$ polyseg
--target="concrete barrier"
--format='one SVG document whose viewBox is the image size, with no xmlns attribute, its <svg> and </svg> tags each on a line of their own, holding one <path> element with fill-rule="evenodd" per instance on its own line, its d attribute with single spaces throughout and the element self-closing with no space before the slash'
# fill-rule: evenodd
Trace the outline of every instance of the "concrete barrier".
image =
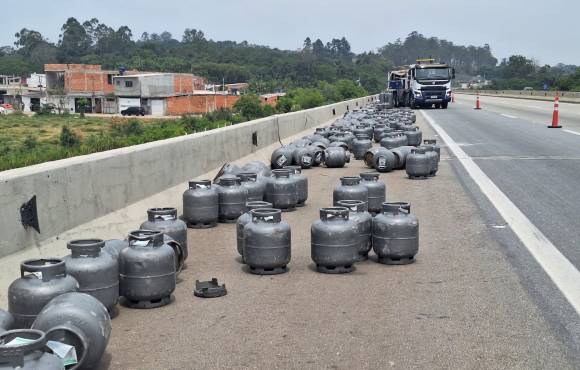
<svg viewBox="0 0 580 370">
<path fill-rule="evenodd" d="M 534 91 L 512 90 L 479 90 L 481 96 L 491 96 L 509 98 L 523 99 L 545 101 L 553 101 L 556 94 L 556 91 Z M 574 103 L 580 103 L 580 92 L 559 92 L 561 102 Z M 455 89 L 454 92 L 458 94 L 475 95 L 478 90 Z"/>
<path fill-rule="evenodd" d="M 346 111 L 365 106 L 378 97 L 370 96 L 312 109 L 265 118 L 215 130 L 129 147 L 41 164 L 23 168 L 0 172 L 0 257 L 31 246 L 40 246 L 43 242 L 77 226 L 127 206 L 140 200 L 207 172 L 225 163 L 247 155 L 307 129 L 343 115 Z M 20 206 L 36 195 L 40 233 L 31 228 L 24 229 L 20 217 Z"/>
</svg>

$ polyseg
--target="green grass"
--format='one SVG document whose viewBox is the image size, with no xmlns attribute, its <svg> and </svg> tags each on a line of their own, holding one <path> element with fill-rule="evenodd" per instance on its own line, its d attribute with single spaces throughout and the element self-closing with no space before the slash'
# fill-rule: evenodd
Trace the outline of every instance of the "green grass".
<svg viewBox="0 0 580 370">
<path fill-rule="evenodd" d="M 61 116 L 57 115 L 43 116 L 29 116 L 14 114 L 0 117 L 0 171 L 81 155 L 87 154 L 179 136 L 223 125 L 226 122 L 206 122 L 202 119 L 189 117 L 175 120 L 145 119 L 138 120 L 115 117 L 102 118 L 98 117 L 89 117 L 81 118 L 76 115 Z M 62 145 L 60 136 L 62 129 L 66 126 L 71 130 L 74 136 L 79 139 L 80 144 L 67 147 Z"/>
<path fill-rule="evenodd" d="M 170 120 L 160 119 L 143 119 L 112 117 L 86 117 L 82 118 L 78 115 L 59 115 L 53 114 L 29 116 L 21 114 L 15 114 L 0 116 L 0 171 L 7 170 L 77 156 L 160 140 L 213 129 L 239 123 L 249 119 L 267 116 L 276 113 L 276 109 L 269 106 L 261 107 L 258 98 L 246 99 L 248 104 L 238 107 L 240 114 L 235 114 L 228 110 L 220 110 L 201 116 L 184 116 L 179 119 Z M 336 97 L 325 96 L 312 89 L 298 89 L 291 91 L 279 102 L 278 111 L 283 112 L 296 109 L 303 109 L 355 97 L 364 96 L 366 92 L 356 86 L 345 92 L 339 89 L 343 85 L 337 84 L 335 93 Z M 324 91 L 335 87 L 328 85 Z"/>
</svg>

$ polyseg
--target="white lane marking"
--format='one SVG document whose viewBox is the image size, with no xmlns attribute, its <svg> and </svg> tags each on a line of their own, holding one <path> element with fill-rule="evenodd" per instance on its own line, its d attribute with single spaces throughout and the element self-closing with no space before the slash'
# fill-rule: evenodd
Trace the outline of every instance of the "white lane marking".
<svg viewBox="0 0 580 370">
<path fill-rule="evenodd" d="M 528 105 L 526 105 L 527 108 L 538 109 L 542 110 L 546 108 L 547 107 L 543 107 Z"/>
<path fill-rule="evenodd" d="M 565 130 L 561 130 L 563 131 L 571 134 L 578 135 L 580 136 L 580 132 L 578 132 L 570 130 L 564 129 Z"/>
<path fill-rule="evenodd" d="M 515 116 L 506 114 L 501 114 L 501 116 L 502 116 L 507 118 L 516 119 L 519 117 Z"/>
<path fill-rule="evenodd" d="M 423 109 L 422 114 L 429 123 L 445 142 L 450 150 L 457 158 L 485 196 L 487 197 L 530 253 L 566 298 L 580 317 L 580 272 L 546 237 L 525 215 L 493 182 L 480 168 L 471 157 L 467 155 L 447 133 L 444 129 L 435 122 Z"/>
</svg>

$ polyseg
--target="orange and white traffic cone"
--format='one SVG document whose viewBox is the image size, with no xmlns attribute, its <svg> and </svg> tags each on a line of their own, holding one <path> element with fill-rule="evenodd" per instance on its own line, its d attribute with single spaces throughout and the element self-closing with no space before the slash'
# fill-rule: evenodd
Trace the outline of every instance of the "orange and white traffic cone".
<svg viewBox="0 0 580 370">
<path fill-rule="evenodd" d="M 480 98 L 479 91 L 477 92 L 476 101 L 476 105 L 474 109 L 479 110 L 481 109 L 480 100 Z"/>
<path fill-rule="evenodd" d="M 547 128 L 560 128 L 563 126 L 559 125 L 559 95 L 557 92 L 555 98 L 554 103 L 554 107 L 552 119 L 552 124 L 547 126 L 549 127 Z"/>
</svg>

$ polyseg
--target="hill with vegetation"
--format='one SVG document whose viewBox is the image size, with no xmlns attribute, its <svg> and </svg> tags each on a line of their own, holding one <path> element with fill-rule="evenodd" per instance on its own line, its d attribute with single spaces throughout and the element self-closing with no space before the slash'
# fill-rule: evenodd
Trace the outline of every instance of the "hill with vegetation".
<svg viewBox="0 0 580 370">
<path fill-rule="evenodd" d="M 16 33 L 14 45 L 0 47 L 0 74 L 26 75 L 31 72 L 42 72 L 44 63 L 78 63 L 101 64 L 106 68 L 117 69 L 121 67 L 146 71 L 164 71 L 193 73 L 206 77 L 212 83 L 230 83 L 250 81 L 254 92 L 267 92 L 298 87 L 317 87 L 320 81 L 331 83 L 344 79 L 359 82 L 368 92 L 377 92 L 383 89 L 386 83 L 386 72 L 396 65 L 413 63 L 417 57 L 431 56 L 449 62 L 463 74 L 475 74 L 483 67 L 494 67 L 498 61 L 492 56 L 490 46 L 456 46 L 452 42 L 432 37 L 428 38 L 416 32 L 411 33 L 404 41 L 398 40 L 374 51 L 357 54 L 352 52 L 350 42 L 343 37 L 324 42 L 306 37 L 300 50 L 285 50 L 252 44 L 248 42 L 216 41 L 207 38 L 203 31 L 187 28 L 178 40 L 170 32 L 144 33 L 137 38 L 126 25 L 115 29 L 95 19 L 83 22 L 71 17 L 62 26 L 59 40 L 53 43 L 37 31 L 25 28 Z"/>
</svg>

